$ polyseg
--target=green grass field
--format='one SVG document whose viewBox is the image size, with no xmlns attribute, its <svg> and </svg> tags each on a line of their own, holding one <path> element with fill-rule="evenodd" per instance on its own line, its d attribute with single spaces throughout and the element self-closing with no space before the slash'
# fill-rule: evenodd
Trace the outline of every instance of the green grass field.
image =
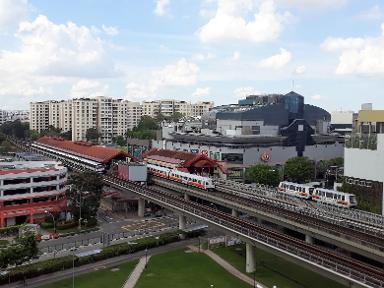
<svg viewBox="0 0 384 288">
<path fill-rule="evenodd" d="M 152 257 L 146 269 L 141 276 L 135 288 L 199 288 L 203 287 L 232 288 L 242 288 L 251 287 L 237 278 L 236 278 L 227 272 L 207 256 L 203 254 L 193 253 L 186 253 L 184 249 L 183 249 Z"/>
<path fill-rule="evenodd" d="M 121 288 L 124 283 L 129 275 L 136 265 L 138 261 L 128 262 L 114 268 L 102 269 L 86 274 L 75 277 L 75 287 L 78 288 Z M 42 286 L 42 288 L 72 288 L 72 278 L 53 283 L 48 285 Z"/>
<path fill-rule="evenodd" d="M 280 288 L 322 288 L 326 287 L 339 288 L 344 288 L 346 287 L 309 270 L 305 270 L 300 266 L 275 256 L 262 250 L 258 249 L 256 251 L 256 280 L 271 288 L 274 285 Z M 219 247 L 212 250 L 221 257 L 226 260 L 239 270 L 245 273 L 245 245 L 239 245 L 231 247 Z M 252 272 L 250 276 L 254 276 Z"/>
</svg>

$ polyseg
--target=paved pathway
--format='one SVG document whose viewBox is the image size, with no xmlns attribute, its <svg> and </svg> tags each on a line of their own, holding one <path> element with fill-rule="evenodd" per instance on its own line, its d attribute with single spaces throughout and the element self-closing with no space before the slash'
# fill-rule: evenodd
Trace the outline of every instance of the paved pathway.
<svg viewBox="0 0 384 288">
<path fill-rule="evenodd" d="M 141 257 L 138 263 L 134 269 L 131 273 L 123 286 L 123 288 L 134 288 L 142 273 L 146 267 L 147 261 L 149 261 L 149 260 L 151 256 L 149 255 L 147 256 L 145 256 Z"/>
<path fill-rule="evenodd" d="M 202 252 L 208 256 L 227 271 L 228 272 L 250 285 L 253 286 L 254 284 L 254 279 L 241 272 L 225 260 L 210 250 L 207 250 L 201 249 L 201 253 Z M 199 252 L 199 250 L 196 246 L 190 245 L 187 247 L 194 252 Z M 255 283 L 257 288 L 267 288 L 267 287 L 256 281 Z"/>
</svg>

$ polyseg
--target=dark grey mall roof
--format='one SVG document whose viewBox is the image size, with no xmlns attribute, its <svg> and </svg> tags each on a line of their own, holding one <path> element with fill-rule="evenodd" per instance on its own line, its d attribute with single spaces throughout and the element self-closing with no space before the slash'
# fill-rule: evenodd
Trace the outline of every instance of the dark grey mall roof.
<svg viewBox="0 0 384 288">
<path fill-rule="evenodd" d="M 182 134 L 174 133 L 170 135 L 174 138 L 169 141 L 177 142 L 192 143 L 204 145 L 231 146 L 238 146 L 257 147 L 281 146 L 286 138 L 287 137 L 279 136 L 274 137 L 266 136 L 267 137 L 261 136 L 239 137 L 214 136 L 191 134 Z"/>
<path fill-rule="evenodd" d="M 256 120 L 264 121 L 264 124 L 269 125 L 273 125 L 282 126 L 288 124 L 288 111 L 284 107 L 284 103 L 277 103 L 279 104 L 274 104 L 263 106 L 256 108 L 244 111 L 218 112 L 215 117 L 220 120 L 227 120 L 248 121 L 258 121 Z"/>
</svg>

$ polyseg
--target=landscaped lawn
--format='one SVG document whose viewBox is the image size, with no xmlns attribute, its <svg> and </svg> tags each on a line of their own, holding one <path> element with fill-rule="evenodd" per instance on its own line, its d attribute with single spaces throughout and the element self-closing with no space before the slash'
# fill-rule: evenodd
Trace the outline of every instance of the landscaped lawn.
<svg viewBox="0 0 384 288">
<path fill-rule="evenodd" d="M 188 253 L 183 249 L 155 256 L 151 258 L 146 269 L 142 274 L 135 288 L 200 288 L 204 287 L 229 288 L 247 288 L 251 287 L 237 278 L 231 275 L 207 256 L 201 253 Z"/>
<path fill-rule="evenodd" d="M 269 287 L 275 285 L 280 288 L 295 288 L 299 287 L 306 288 L 322 288 L 326 287 L 339 288 L 344 288 L 346 287 L 322 276 L 293 263 L 280 258 L 272 254 L 266 252 L 260 249 L 256 249 L 256 280 L 264 284 Z M 245 273 L 245 245 L 238 245 L 231 247 L 219 247 L 212 250 L 221 257 L 226 260 L 239 270 Z M 249 276 L 253 276 L 252 272 Z"/>
<path fill-rule="evenodd" d="M 121 288 L 129 275 L 136 265 L 138 261 L 127 262 L 121 265 L 113 268 L 103 269 L 86 274 L 80 275 L 75 278 L 75 287 L 78 288 Z M 43 288 L 72 288 L 72 278 L 67 279 L 47 285 L 41 287 Z"/>
</svg>

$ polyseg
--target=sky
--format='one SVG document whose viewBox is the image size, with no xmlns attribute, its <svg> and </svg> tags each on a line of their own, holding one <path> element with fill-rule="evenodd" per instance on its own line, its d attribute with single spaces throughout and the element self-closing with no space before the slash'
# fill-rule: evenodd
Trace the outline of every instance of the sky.
<svg viewBox="0 0 384 288">
<path fill-rule="evenodd" d="M 214 101 L 217 105 L 235 103 L 246 95 L 253 94 L 289 93 L 292 89 L 305 97 L 305 102 L 330 110 L 359 110 L 361 103 L 372 102 L 375 109 L 384 109 L 384 1 L 380 0 L 178 0 L 68 0 L 64 1 L 40 0 L 0 0 L 0 109 L 28 109 L 30 101 L 54 100 L 103 95 L 135 101 L 162 99 L 174 99 L 190 101 Z"/>
</svg>

